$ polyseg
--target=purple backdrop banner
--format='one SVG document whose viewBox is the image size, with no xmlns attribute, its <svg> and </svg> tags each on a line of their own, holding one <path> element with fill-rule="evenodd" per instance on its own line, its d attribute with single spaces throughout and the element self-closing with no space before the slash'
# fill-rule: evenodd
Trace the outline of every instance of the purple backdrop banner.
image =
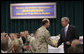
<svg viewBox="0 0 84 54">
<path fill-rule="evenodd" d="M 32 19 L 39 18 L 56 18 L 56 3 L 19 3 L 17 4 L 11 4 L 10 7 L 10 11 L 11 19 L 29 19 L 34 18 Z"/>
</svg>

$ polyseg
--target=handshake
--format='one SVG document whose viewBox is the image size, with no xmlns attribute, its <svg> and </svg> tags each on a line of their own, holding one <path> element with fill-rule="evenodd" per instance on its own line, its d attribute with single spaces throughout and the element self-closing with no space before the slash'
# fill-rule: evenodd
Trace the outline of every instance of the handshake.
<svg viewBox="0 0 84 54">
<path fill-rule="evenodd" d="M 59 44 L 55 43 L 55 47 L 58 47 L 58 45 Z"/>
<path fill-rule="evenodd" d="M 66 43 L 66 45 L 70 45 L 71 44 L 68 40 Z M 58 43 L 55 43 L 55 47 L 58 47 Z"/>
</svg>

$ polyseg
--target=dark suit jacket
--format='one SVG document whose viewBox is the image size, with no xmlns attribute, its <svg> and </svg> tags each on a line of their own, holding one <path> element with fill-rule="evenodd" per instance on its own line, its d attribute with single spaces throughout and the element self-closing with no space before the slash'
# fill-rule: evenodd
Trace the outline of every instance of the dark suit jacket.
<svg viewBox="0 0 84 54">
<path fill-rule="evenodd" d="M 69 25 L 66 36 L 65 38 L 64 28 L 62 29 L 60 34 L 60 38 L 58 42 L 58 46 L 62 44 L 64 41 L 64 51 L 67 50 L 68 47 L 69 49 L 70 45 L 67 45 L 66 42 L 69 41 L 70 41 L 71 44 L 72 40 L 80 38 L 79 37 L 79 36 L 75 27 L 76 26 Z"/>
</svg>

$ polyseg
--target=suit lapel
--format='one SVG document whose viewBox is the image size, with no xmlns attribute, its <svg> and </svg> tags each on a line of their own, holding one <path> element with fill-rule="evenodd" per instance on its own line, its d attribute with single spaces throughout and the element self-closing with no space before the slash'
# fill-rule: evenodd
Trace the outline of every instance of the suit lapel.
<svg viewBox="0 0 84 54">
<path fill-rule="evenodd" d="M 70 25 L 69 25 L 66 36 L 66 39 L 68 37 L 70 29 Z"/>
<path fill-rule="evenodd" d="M 63 27 L 63 36 L 65 39 L 65 32 Z"/>
</svg>

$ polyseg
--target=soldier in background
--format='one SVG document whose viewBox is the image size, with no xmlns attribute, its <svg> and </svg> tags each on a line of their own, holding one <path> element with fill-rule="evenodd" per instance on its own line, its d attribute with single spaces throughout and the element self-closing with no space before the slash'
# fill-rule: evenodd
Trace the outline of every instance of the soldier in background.
<svg viewBox="0 0 84 54">
<path fill-rule="evenodd" d="M 28 53 L 28 50 L 26 49 L 29 44 L 29 40 L 30 40 L 29 32 L 26 30 L 22 32 L 20 32 L 20 35 L 23 41 L 23 48 L 22 48 L 23 53 Z M 29 37 L 28 36 L 29 36 Z"/>
<path fill-rule="evenodd" d="M 1 53 L 10 53 L 11 51 L 10 46 L 10 42 L 11 40 L 7 33 L 3 32 L 2 34 L 1 32 Z"/>
<path fill-rule="evenodd" d="M 7 36 L 6 38 L 7 33 L 1 33 L 1 53 L 7 53 L 8 47 L 8 41 Z"/>
<path fill-rule="evenodd" d="M 23 53 L 22 52 L 23 42 L 21 36 L 20 38 L 20 34 L 17 33 L 16 36 L 17 34 L 17 39 L 19 43 L 19 47 L 18 45 L 19 49 L 18 47 L 19 52 Z M 17 47 L 17 46 L 16 45 L 16 47 Z"/>
<path fill-rule="evenodd" d="M 12 53 L 22 53 L 22 49 L 21 51 L 22 44 L 21 41 L 17 38 L 17 34 L 13 33 L 10 34 L 11 38 L 10 47 L 12 49 Z"/>
<path fill-rule="evenodd" d="M 34 47 L 36 35 L 36 31 L 34 31 L 33 36 L 31 38 L 29 45 L 30 47 L 29 52 L 31 53 L 35 53 L 36 49 L 35 51 L 35 45 Z"/>
</svg>

